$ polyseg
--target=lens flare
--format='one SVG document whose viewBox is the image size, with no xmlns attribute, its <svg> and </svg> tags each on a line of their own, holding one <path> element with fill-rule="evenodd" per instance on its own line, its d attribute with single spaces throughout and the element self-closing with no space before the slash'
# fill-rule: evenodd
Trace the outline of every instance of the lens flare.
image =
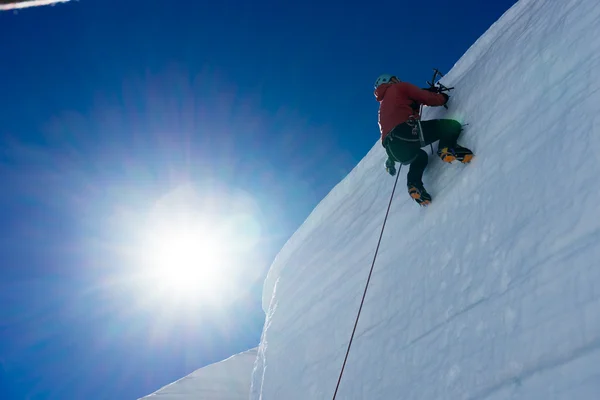
<svg viewBox="0 0 600 400">
<path fill-rule="evenodd" d="M 138 267 L 144 291 L 154 293 L 158 298 L 180 302 L 199 302 L 217 304 L 235 296 L 248 282 L 249 271 L 262 267 L 248 263 L 249 255 L 255 251 L 261 235 L 260 226 L 251 202 L 240 202 L 240 196 L 229 196 L 224 193 L 201 193 L 187 186 L 168 194 L 159 200 L 149 214 L 147 221 L 141 229 L 138 251 Z"/>
</svg>

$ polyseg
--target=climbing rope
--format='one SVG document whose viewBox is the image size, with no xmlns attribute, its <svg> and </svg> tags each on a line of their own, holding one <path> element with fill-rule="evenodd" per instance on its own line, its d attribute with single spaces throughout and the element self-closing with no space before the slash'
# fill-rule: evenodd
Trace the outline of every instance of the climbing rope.
<svg viewBox="0 0 600 400">
<path fill-rule="evenodd" d="M 332 400 L 335 400 L 337 395 L 342 378 L 353 341 L 360 316 L 364 303 L 371 278 L 384 231 L 393 199 L 402 166 L 401 163 L 397 174 L 385 216 L 382 227 L 377 245 L 368 277 L 366 283 L 364 291 L 350 339 L 343 363 Z"/>
</svg>

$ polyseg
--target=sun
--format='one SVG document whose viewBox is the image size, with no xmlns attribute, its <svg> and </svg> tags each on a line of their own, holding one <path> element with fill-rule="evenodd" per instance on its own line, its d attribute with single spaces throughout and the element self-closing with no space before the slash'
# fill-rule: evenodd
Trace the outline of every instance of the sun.
<svg viewBox="0 0 600 400">
<path fill-rule="evenodd" d="M 225 256 L 224 246 L 217 240 L 210 237 L 210 233 L 199 227 L 192 229 L 184 229 L 175 227 L 163 232 L 150 250 L 153 255 L 153 268 L 157 279 L 165 286 L 170 289 L 185 292 L 195 291 L 205 293 L 218 289 L 223 278 L 222 273 L 223 267 L 222 262 Z"/>
<path fill-rule="evenodd" d="M 164 305 L 213 305 L 221 307 L 239 297 L 249 283 L 257 279 L 261 267 L 260 258 L 257 254 L 261 235 L 256 208 L 253 203 L 237 192 L 235 197 L 219 193 L 183 188 L 166 194 L 155 202 L 147 209 L 145 217 L 139 227 L 134 252 L 134 284 L 141 296 L 156 301 Z"/>
<path fill-rule="evenodd" d="M 208 300 L 215 299 L 226 283 L 228 261 L 226 244 L 211 224 L 199 218 L 194 218 L 192 213 L 185 222 L 171 217 L 154 224 L 150 229 L 143 247 L 145 255 L 144 272 L 157 292 L 166 294 L 173 299 L 199 299 Z"/>
</svg>

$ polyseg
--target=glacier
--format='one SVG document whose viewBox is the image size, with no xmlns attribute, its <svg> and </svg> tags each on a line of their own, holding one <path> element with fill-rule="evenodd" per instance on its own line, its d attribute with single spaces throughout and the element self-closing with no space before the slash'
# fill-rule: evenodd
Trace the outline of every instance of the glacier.
<svg viewBox="0 0 600 400">
<path fill-rule="evenodd" d="M 371 399 L 491 399 L 600 399 L 600 163 L 600 3 L 596 0 L 520 0 L 481 36 L 441 81 L 454 88 L 448 108 L 425 108 L 422 119 L 453 118 L 467 124 L 459 142 L 475 151 L 476 157 L 470 165 L 446 165 L 433 155 L 423 179 L 434 200 L 431 206 L 421 210 L 407 195 L 403 167 L 350 353 L 336 398 L 348 400 Z M 248 387 L 234 399 L 269 400 L 332 400 L 394 183 L 383 167 L 385 152 L 377 141 L 365 157 L 320 203 L 279 252 L 264 282 L 263 305 L 266 315 L 262 338 L 251 363 L 233 368 L 228 379 L 247 378 Z M 221 399 L 207 394 L 211 383 L 205 380 L 179 398 Z M 211 366 L 196 371 L 198 376 L 210 370 Z"/>
</svg>

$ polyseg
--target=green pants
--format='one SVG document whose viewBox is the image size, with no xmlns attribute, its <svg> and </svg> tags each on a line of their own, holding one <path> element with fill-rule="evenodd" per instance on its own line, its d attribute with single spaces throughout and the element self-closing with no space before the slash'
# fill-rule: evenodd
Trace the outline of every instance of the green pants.
<svg viewBox="0 0 600 400">
<path fill-rule="evenodd" d="M 389 159 L 404 165 L 411 165 L 407 177 L 408 183 L 416 184 L 422 186 L 422 176 L 428 163 L 428 157 L 426 152 L 421 149 L 422 146 L 427 146 L 439 140 L 438 148 L 454 147 L 462 130 L 462 126 L 458 121 L 449 119 L 440 119 L 438 120 L 420 121 L 424 143 L 421 143 L 417 125 L 415 121 L 407 122 L 400 124 L 393 129 L 386 137 L 383 144 Z"/>
</svg>

